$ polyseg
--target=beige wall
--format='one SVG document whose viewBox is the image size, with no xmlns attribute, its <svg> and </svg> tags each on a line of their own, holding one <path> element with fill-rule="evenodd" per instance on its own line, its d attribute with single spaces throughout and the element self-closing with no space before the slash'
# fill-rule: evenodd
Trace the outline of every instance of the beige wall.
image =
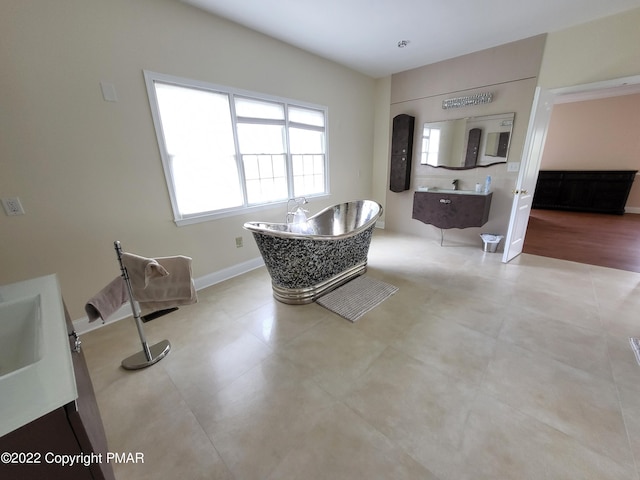
<svg viewBox="0 0 640 480">
<path fill-rule="evenodd" d="M 378 222 L 378 226 L 385 226 L 386 204 L 386 194 L 388 187 L 388 182 L 390 142 L 390 105 L 391 83 L 391 76 L 376 80 L 375 109 L 375 126 L 372 185 L 372 198 L 380 203 L 383 207 L 383 214 L 381 218 Z"/>
<path fill-rule="evenodd" d="M 400 73 L 392 76 L 390 119 L 403 112 L 416 117 L 412 169 L 411 190 L 399 193 L 388 191 L 388 174 L 386 180 L 386 205 L 385 228 L 423 236 L 438 242 L 440 238 L 439 229 L 412 219 L 413 190 L 419 186 L 434 186 L 449 188 L 453 179 L 460 179 L 460 189 L 473 189 L 477 182 L 483 183 L 487 175 L 492 175 L 493 199 L 488 223 L 481 228 L 455 229 L 448 230 L 444 236 L 450 241 L 481 244 L 479 232 L 506 233 L 513 196 L 511 192 L 517 177 L 517 171 L 508 171 L 506 164 L 468 170 L 448 170 L 419 165 L 421 128 L 424 123 L 470 116 L 486 115 L 515 112 L 514 126 L 509 154 L 509 162 L 517 166 L 520 162 L 545 39 L 544 35 L 531 38 Z M 442 100 L 449 98 L 491 90 L 495 94 L 491 104 L 443 110 Z"/>
<path fill-rule="evenodd" d="M 552 170 L 640 170 L 640 94 L 635 94 L 554 105 L 549 130 L 540 168 Z M 640 182 L 635 182 L 627 204 L 627 210 L 640 210 Z"/>
<path fill-rule="evenodd" d="M 126 250 L 148 256 L 184 254 L 194 258 L 194 276 L 203 277 L 260 256 L 251 237 L 241 226 L 247 220 L 283 220 L 285 205 L 263 212 L 181 227 L 174 224 L 143 79 L 144 69 L 326 105 L 329 109 L 329 154 L 331 165 L 331 197 L 311 202 L 311 211 L 352 198 L 365 198 L 371 195 L 375 80 L 173 0 L 4 0 L 0 5 L 0 88 L 3 96 L 0 111 L 0 197 L 19 196 L 28 214 L 9 218 L 0 212 L 0 285 L 50 273 L 57 273 L 73 319 L 83 316 L 83 303 L 119 273 L 112 241 L 120 240 Z M 103 101 L 99 81 L 114 83 L 119 100 L 116 104 Z M 245 247 L 236 249 L 234 238 L 243 235 Z"/>
<path fill-rule="evenodd" d="M 546 88 L 556 88 L 584 84 L 640 74 L 640 8 L 626 12 L 553 33 L 548 35 L 539 76 L 539 84 Z"/>
</svg>

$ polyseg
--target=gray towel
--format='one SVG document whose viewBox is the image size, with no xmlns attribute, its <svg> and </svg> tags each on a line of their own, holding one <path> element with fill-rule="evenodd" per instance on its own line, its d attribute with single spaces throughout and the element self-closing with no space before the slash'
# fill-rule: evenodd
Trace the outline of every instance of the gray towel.
<svg viewBox="0 0 640 480">
<path fill-rule="evenodd" d="M 192 277 L 192 258 L 184 256 L 162 257 L 154 259 L 147 259 L 127 253 L 123 257 L 130 278 L 134 296 L 139 305 L 142 316 L 161 310 L 197 303 L 197 295 Z"/>
<path fill-rule="evenodd" d="M 118 276 L 99 292 L 87 301 L 85 308 L 90 323 L 101 317 L 103 323 L 118 309 L 129 300 L 126 285 L 122 277 Z"/>
<path fill-rule="evenodd" d="M 135 293 L 139 290 L 145 289 L 149 284 L 152 279 L 169 275 L 169 272 L 154 259 L 141 256 L 129 253 L 122 253 L 122 263 L 125 266 Z M 136 293 L 136 300 L 139 300 Z"/>
</svg>

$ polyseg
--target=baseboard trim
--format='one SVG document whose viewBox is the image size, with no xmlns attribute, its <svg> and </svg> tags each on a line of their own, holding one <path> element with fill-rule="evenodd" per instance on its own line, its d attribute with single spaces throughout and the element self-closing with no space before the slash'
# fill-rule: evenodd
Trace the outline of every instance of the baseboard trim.
<svg viewBox="0 0 640 480">
<path fill-rule="evenodd" d="M 202 289 L 251 271 L 264 265 L 263 257 L 257 257 L 255 258 L 227 268 L 205 275 L 194 280 L 196 290 Z"/>
<path fill-rule="evenodd" d="M 640 207 L 625 207 L 625 213 L 640 214 Z"/>
<path fill-rule="evenodd" d="M 194 279 L 196 291 L 206 288 L 261 267 L 265 264 L 261 257 L 255 258 Z M 87 316 L 82 317 L 73 321 L 75 331 L 79 334 L 86 333 L 99 328 L 109 323 L 112 323 L 132 316 L 132 312 L 129 301 L 123 305 L 109 318 L 108 322 L 104 323 L 99 320 L 90 322 Z"/>
</svg>

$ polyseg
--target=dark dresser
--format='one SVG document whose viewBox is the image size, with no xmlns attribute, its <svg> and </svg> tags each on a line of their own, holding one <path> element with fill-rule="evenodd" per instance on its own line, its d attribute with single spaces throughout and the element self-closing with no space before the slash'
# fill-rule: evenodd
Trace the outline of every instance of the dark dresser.
<svg viewBox="0 0 640 480">
<path fill-rule="evenodd" d="M 578 211 L 615 214 L 623 214 L 629 193 L 638 170 L 597 170 L 581 171 L 541 170 L 538 177 L 532 207 L 534 208 Z"/>
</svg>

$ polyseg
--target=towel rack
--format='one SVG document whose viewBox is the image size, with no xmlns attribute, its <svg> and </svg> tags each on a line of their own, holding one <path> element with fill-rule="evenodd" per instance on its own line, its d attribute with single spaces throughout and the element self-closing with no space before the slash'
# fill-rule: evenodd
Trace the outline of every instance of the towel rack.
<svg viewBox="0 0 640 480">
<path fill-rule="evenodd" d="M 144 368 L 152 365 L 158 362 L 169 353 L 171 346 L 168 340 L 163 340 L 153 346 L 148 346 L 141 319 L 139 307 L 134 297 L 130 279 L 128 272 L 122 261 L 122 249 L 119 241 L 115 241 L 114 245 L 121 271 L 121 275 L 125 282 L 130 301 L 130 304 L 142 346 L 141 351 L 124 359 L 121 363 L 122 367 L 128 370 L 135 370 Z"/>
</svg>

